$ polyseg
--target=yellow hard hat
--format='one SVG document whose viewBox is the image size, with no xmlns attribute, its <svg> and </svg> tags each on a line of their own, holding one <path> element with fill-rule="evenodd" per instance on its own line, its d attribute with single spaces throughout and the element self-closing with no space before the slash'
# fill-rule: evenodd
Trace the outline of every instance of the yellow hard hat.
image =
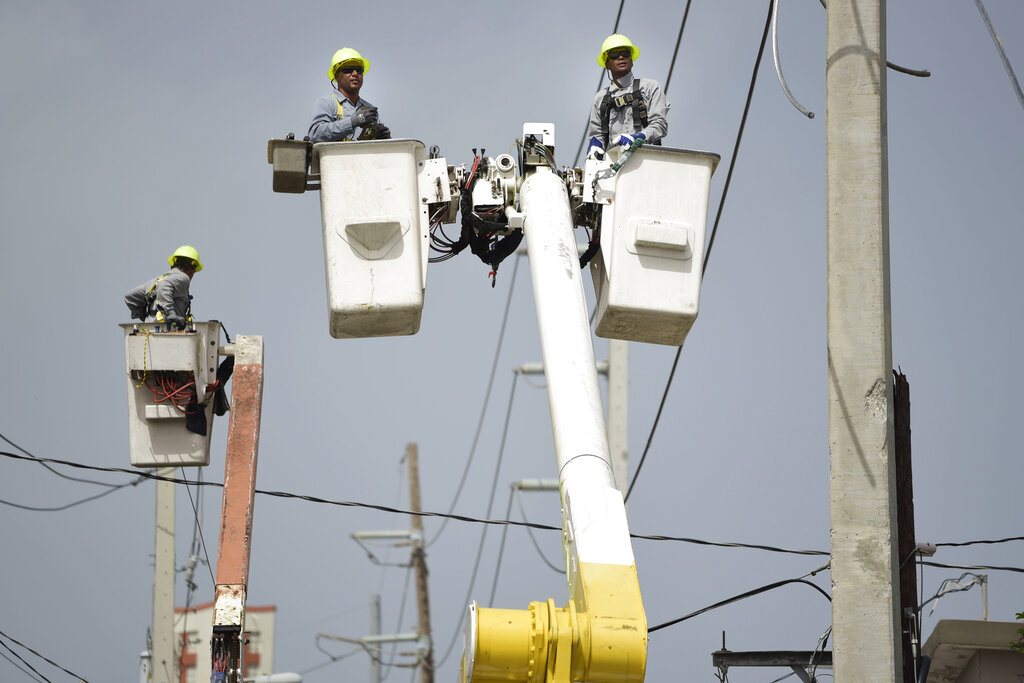
<svg viewBox="0 0 1024 683">
<path fill-rule="evenodd" d="M 639 54 L 639 50 L 625 35 L 617 34 L 613 34 L 604 40 L 600 53 L 597 58 L 598 64 L 602 67 L 606 67 L 606 57 L 608 52 L 620 48 L 630 48 L 631 60 L 635 61 Z"/>
<path fill-rule="evenodd" d="M 336 51 L 333 56 L 331 62 L 328 72 L 329 79 L 334 80 L 338 68 L 347 62 L 357 62 L 361 64 L 365 73 L 368 73 L 370 66 L 368 59 L 363 58 L 361 54 L 352 48 L 345 47 Z"/>
<path fill-rule="evenodd" d="M 193 247 L 189 245 L 184 245 L 175 250 L 175 251 L 172 255 L 168 257 L 168 263 L 173 266 L 176 258 L 181 257 L 191 259 L 195 265 L 195 271 L 198 272 L 203 269 L 203 265 L 199 257 L 198 251 Z"/>
</svg>

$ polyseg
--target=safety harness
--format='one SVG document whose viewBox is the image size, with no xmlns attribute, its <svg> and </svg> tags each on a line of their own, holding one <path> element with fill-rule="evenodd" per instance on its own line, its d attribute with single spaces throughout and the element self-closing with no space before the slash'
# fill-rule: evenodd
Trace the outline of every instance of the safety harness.
<svg viewBox="0 0 1024 683">
<path fill-rule="evenodd" d="M 380 128 L 377 123 L 371 123 L 364 127 L 358 138 L 360 140 L 368 140 L 377 139 L 377 135 Z M 337 102 L 337 115 L 336 120 L 339 121 L 344 120 L 344 116 L 342 100 L 338 100 L 335 94 L 335 98 Z M 353 137 L 349 136 L 342 139 L 341 141 L 353 141 Z"/>
<path fill-rule="evenodd" d="M 341 100 L 338 100 L 335 94 L 335 98 L 337 102 L 337 116 L 336 120 L 340 121 L 344 119 L 343 105 Z M 344 141 L 352 141 L 352 137 L 346 137 L 341 140 Z"/>
<path fill-rule="evenodd" d="M 146 293 L 146 317 L 150 312 L 155 310 L 155 321 L 161 323 L 165 322 L 165 317 L 162 311 L 156 306 L 156 296 L 155 291 L 158 284 L 170 274 L 169 272 L 156 279 Z M 191 296 L 190 294 L 188 308 L 185 315 L 185 320 L 190 323 L 193 319 L 191 312 Z"/>
<path fill-rule="evenodd" d="M 618 109 L 628 106 L 632 107 L 632 116 L 635 134 L 639 132 L 648 125 L 647 103 L 640 90 L 639 79 L 634 77 L 632 91 L 620 96 L 611 97 L 611 86 L 606 91 L 599 109 L 601 125 L 601 134 L 603 143 L 606 149 L 609 145 L 609 129 L 610 113 L 613 106 Z"/>
</svg>

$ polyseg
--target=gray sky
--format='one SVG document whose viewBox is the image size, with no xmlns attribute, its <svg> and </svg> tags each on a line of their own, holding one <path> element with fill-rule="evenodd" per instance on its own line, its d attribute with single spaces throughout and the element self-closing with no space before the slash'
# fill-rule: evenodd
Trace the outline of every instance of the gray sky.
<svg viewBox="0 0 1024 683">
<path fill-rule="evenodd" d="M 486 267 L 469 254 L 430 268 L 421 332 L 406 338 L 338 341 L 328 335 L 318 195 L 273 194 L 266 140 L 306 132 L 312 101 L 329 90 L 325 71 L 334 49 L 354 46 L 372 62 L 363 91 L 395 134 L 438 145 L 450 164 L 470 161 L 473 147 L 506 152 L 526 121 L 555 122 L 558 164 L 571 164 L 598 77 L 595 53 L 614 25 L 618 2 L 380 3 L 359 8 L 323 2 L 79 2 L 8 0 L 0 6 L 0 128 L 6 132 L 0 176 L 0 216 L 6 260 L 0 275 L 2 374 L 0 432 L 36 455 L 102 466 L 129 467 L 123 349 L 124 291 L 163 270 L 167 254 L 183 242 L 196 245 L 207 268 L 192 282 L 197 318 L 222 320 L 230 333 L 264 335 L 267 371 L 257 488 L 405 508 L 409 499 L 400 461 L 406 442 L 419 443 L 424 509 L 447 511 L 470 451 L 515 267 L 507 261 L 491 290 Z M 767 49 L 703 289 L 700 316 L 687 341 L 650 453 L 628 505 L 632 532 L 827 550 L 829 538 L 825 328 L 824 11 L 817 1 L 786 1 L 780 11 L 780 54 L 791 91 L 819 116 L 809 121 L 787 103 Z M 932 71 L 928 80 L 888 72 L 893 358 L 911 380 L 917 539 L 941 543 L 1021 536 L 1019 417 L 1022 385 L 1019 256 L 1024 248 L 1020 201 L 1024 167 L 1024 114 L 974 3 L 908 0 L 888 6 L 888 57 L 899 65 Z M 2 505 L 2 631 L 93 682 L 133 683 L 151 617 L 154 487 L 151 481 L 60 512 L 31 512 Z M 278 605 L 277 671 L 306 671 L 328 660 L 314 645 L 319 631 L 358 638 L 369 630 L 369 595 L 382 593 L 385 631 L 411 630 L 415 617 L 412 589 L 400 618 L 405 569 L 377 567 L 348 537 L 355 530 L 409 528 L 406 516 L 261 496 L 256 505 L 249 603 Z M 670 85 L 669 145 L 722 154 L 710 193 L 713 221 L 732 154 L 768 2 L 694 2 Z M 519 265 L 493 393 L 458 514 L 485 518 L 506 412 L 512 416 L 491 517 L 503 516 L 512 480 L 557 476 L 545 392 L 520 382 L 508 412 L 514 367 L 541 359 L 526 261 Z M 647 680 L 712 680 L 711 655 L 725 630 L 729 649 L 811 649 L 831 621 L 828 602 L 806 586 L 788 586 L 651 634 Z M 648 621 L 653 626 L 752 588 L 815 570 L 821 558 L 638 540 L 634 546 Z M 482 526 L 452 521 L 428 552 L 436 658 L 440 660 L 460 626 Z M 567 601 L 565 576 L 545 567 L 522 528 L 509 531 L 494 607 L 524 609 L 531 600 Z M 619 27 L 642 49 L 635 73 L 665 81 L 682 15 L 682 2 L 629 0 Z M 631 473 L 647 440 L 676 349 L 633 344 L 630 353 Z M 106 490 L 58 478 L 38 465 L 3 458 L 0 499 L 23 505 L 60 506 Z M 1015 68 L 1024 72 L 1024 5 L 1014 0 L 987 0 L 986 6 Z M 934 561 L 951 564 L 1024 565 L 1020 543 L 940 549 Z M 1009 622 L 1024 605 L 1024 576 L 988 571 L 990 618 Z M 941 599 L 924 632 L 939 618 L 981 618 L 977 588 Z M 305 674 L 305 681 L 364 680 L 368 658 L 360 654 Z M 207 552 L 216 561 L 220 492 L 204 489 L 200 514 Z M 494 576 L 500 533 L 491 530 L 472 597 L 486 605 Z M 556 495 L 523 496 L 530 521 L 560 524 Z M 188 555 L 194 518 L 187 494 L 178 490 L 178 563 Z M 227 421 L 219 420 L 206 480 L 222 480 Z M 925 568 L 925 597 L 962 570 Z M 198 567 L 195 603 L 212 600 L 211 568 Z M 784 670 L 734 670 L 733 682 L 772 680 Z M 559 561 L 559 534 L 536 533 L 547 558 Z M 455 678 L 461 644 L 440 665 L 440 681 Z M 131 476 L 67 471 L 70 475 L 120 484 Z M 0 679 L 28 680 L 4 659 Z M 408 669 L 393 669 L 389 680 L 408 681 Z M 51 681 L 67 675 L 40 663 Z M 404 550 L 379 555 L 404 562 Z"/>
</svg>

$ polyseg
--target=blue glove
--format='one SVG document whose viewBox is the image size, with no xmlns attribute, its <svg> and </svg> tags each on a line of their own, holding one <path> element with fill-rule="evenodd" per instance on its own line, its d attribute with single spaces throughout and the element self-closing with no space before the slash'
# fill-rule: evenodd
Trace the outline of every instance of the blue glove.
<svg viewBox="0 0 1024 683">
<path fill-rule="evenodd" d="M 586 158 L 603 158 L 605 150 L 602 140 L 596 136 L 592 136 L 589 141 Z"/>
<path fill-rule="evenodd" d="M 620 135 L 615 144 L 625 147 L 631 146 L 636 140 L 645 141 L 647 137 L 642 133 L 637 133 L 634 135 Z"/>
</svg>

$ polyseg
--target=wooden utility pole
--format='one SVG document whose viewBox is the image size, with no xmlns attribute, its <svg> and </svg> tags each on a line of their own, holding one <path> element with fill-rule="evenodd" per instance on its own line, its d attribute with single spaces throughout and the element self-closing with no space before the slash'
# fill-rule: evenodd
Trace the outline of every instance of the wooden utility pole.
<svg viewBox="0 0 1024 683">
<path fill-rule="evenodd" d="M 416 582 L 418 609 L 418 631 L 421 647 L 426 643 L 425 651 L 421 653 L 420 668 L 420 683 L 434 683 L 433 645 L 431 635 L 428 584 L 428 573 L 425 558 L 425 548 L 422 519 L 418 514 L 413 514 L 411 524 L 413 530 L 414 544 L 412 560 L 416 575 Z M 409 466 L 410 494 L 410 509 L 415 513 L 421 512 L 421 504 L 418 465 L 418 446 L 414 443 L 408 443 L 406 451 L 406 456 Z"/>
<path fill-rule="evenodd" d="M 903 609 L 902 619 L 903 681 L 916 681 L 916 660 L 921 645 L 917 612 L 917 583 L 915 570 L 916 542 L 914 514 L 911 435 L 911 411 L 909 382 L 903 373 L 894 371 L 894 407 L 897 507 L 899 538 L 898 548 L 900 587 L 900 604 Z"/>
<path fill-rule="evenodd" d="M 242 683 L 245 672 L 244 654 L 245 611 L 248 592 L 248 576 L 250 563 L 262 402 L 264 349 L 262 335 L 237 335 L 235 342 L 235 359 L 225 466 L 220 535 L 216 572 L 211 658 L 214 675 L 223 673 L 226 683 Z"/>
<path fill-rule="evenodd" d="M 829 0 L 827 15 L 826 105 L 827 171 L 827 331 L 829 411 L 831 552 L 833 659 L 836 683 L 863 681 L 893 683 L 902 678 L 902 660 L 896 511 L 888 221 L 885 18 L 884 0 Z"/>
</svg>

